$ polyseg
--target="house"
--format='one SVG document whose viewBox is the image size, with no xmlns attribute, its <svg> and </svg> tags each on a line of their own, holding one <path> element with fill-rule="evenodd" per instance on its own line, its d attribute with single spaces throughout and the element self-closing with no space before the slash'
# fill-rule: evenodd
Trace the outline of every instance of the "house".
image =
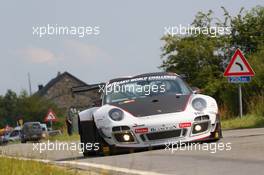
<svg viewBox="0 0 264 175">
<path fill-rule="evenodd" d="M 66 111 L 68 111 L 72 108 L 81 109 L 87 108 L 93 106 L 94 103 L 100 99 L 100 94 L 98 90 L 98 89 L 91 90 L 86 92 L 79 93 L 73 96 L 71 90 L 71 88 L 80 86 L 84 86 L 88 87 L 94 85 L 89 85 L 84 82 L 71 74 L 67 72 L 62 73 L 58 72 L 57 76 L 48 82 L 45 86 L 41 85 L 39 85 L 39 89 L 37 93 L 37 95 L 39 95 L 48 99 L 55 103 L 58 107 Z"/>
</svg>

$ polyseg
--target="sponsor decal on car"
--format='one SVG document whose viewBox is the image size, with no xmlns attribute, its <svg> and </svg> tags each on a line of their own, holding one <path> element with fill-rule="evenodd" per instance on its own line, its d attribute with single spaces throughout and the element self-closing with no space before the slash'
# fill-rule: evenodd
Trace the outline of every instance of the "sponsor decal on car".
<svg viewBox="0 0 264 175">
<path fill-rule="evenodd" d="M 176 125 L 168 126 L 163 125 L 162 127 L 151 128 L 150 131 L 153 132 L 157 132 L 161 131 L 172 130 L 177 129 L 177 126 Z"/>
<path fill-rule="evenodd" d="M 185 123 L 180 123 L 179 126 L 180 128 L 184 128 L 191 127 L 191 122 L 183 122 Z"/>
<path fill-rule="evenodd" d="M 135 133 L 147 133 L 148 132 L 148 128 L 136 128 L 135 131 Z"/>
<path fill-rule="evenodd" d="M 144 124 L 136 124 L 136 123 L 131 127 L 142 127 L 146 125 Z"/>
<path fill-rule="evenodd" d="M 205 115 L 205 113 L 201 111 L 198 111 L 193 113 L 196 115 Z"/>
</svg>

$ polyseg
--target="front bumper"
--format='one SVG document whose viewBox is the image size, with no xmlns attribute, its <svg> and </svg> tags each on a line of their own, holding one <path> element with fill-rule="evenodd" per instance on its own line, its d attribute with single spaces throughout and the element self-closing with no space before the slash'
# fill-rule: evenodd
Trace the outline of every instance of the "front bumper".
<svg viewBox="0 0 264 175">
<path fill-rule="evenodd" d="M 24 136 L 24 139 L 29 141 L 34 140 L 40 140 L 42 138 L 42 134 L 31 134 L 33 135 L 28 135 Z"/>
<path fill-rule="evenodd" d="M 173 120 L 155 121 L 155 120 L 147 124 L 147 122 L 143 125 L 126 125 L 114 126 L 111 128 L 111 132 L 110 137 L 105 134 L 102 135 L 108 144 L 117 146 L 118 147 L 130 147 L 134 148 L 139 147 L 144 147 L 159 146 L 164 145 L 170 143 L 185 142 L 189 142 L 206 139 L 210 137 L 212 132 L 216 130 L 215 120 L 215 116 L 208 116 L 209 119 L 199 121 Z M 194 129 L 198 124 L 202 129 L 198 132 Z M 107 131 L 101 130 L 101 133 L 105 133 Z"/>
</svg>

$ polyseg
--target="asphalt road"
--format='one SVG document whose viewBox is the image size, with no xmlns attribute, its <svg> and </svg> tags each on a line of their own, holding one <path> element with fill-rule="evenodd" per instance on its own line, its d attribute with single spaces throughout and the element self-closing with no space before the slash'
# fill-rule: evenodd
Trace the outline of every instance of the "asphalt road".
<svg viewBox="0 0 264 175">
<path fill-rule="evenodd" d="M 180 147 L 183 149 L 174 151 L 164 148 L 155 150 L 109 156 L 84 158 L 76 151 L 45 151 L 39 154 L 39 150 L 33 150 L 33 143 L 23 144 L 13 144 L 0 147 L 0 152 L 5 155 L 20 157 L 25 157 L 43 160 L 78 168 L 86 170 L 96 169 L 101 171 L 105 174 L 154 174 L 158 175 L 163 174 L 188 175 L 192 174 L 199 175 L 205 175 L 209 174 L 220 175 L 228 175 L 230 174 L 235 175 L 264 174 L 264 128 L 260 128 L 256 129 L 248 129 L 223 131 L 224 138 L 216 146 L 216 143 L 206 144 L 199 145 L 200 149 L 196 146 Z"/>
</svg>

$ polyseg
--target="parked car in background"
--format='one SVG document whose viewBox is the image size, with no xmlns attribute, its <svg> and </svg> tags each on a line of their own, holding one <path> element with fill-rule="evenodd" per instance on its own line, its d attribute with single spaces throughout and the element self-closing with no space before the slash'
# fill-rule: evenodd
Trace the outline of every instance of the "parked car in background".
<svg viewBox="0 0 264 175">
<path fill-rule="evenodd" d="M 7 134 L 1 135 L 0 138 L 0 145 L 4 145 L 8 143 L 8 141 L 7 137 L 6 137 L 8 133 Z"/>
<path fill-rule="evenodd" d="M 6 128 L 2 128 L 4 129 L 0 129 L 0 145 L 4 145 L 8 143 L 8 141 L 7 137 L 10 133 L 11 129 L 10 130 L 6 130 Z"/>
<path fill-rule="evenodd" d="M 20 141 L 21 139 L 21 127 L 17 126 L 19 127 L 16 127 L 9 133 L 4 137 L 8 140 L 8 142 Z"/>
<path fill-rule="evenodd" d="M 43 131 L 41 126 L 40 122 L 26 122 L 26 124 L 25 122 L 21 131 L 21 143 L 26 143 L 28 141 L 37 141 L 41 140 Z"/>
</svg>

